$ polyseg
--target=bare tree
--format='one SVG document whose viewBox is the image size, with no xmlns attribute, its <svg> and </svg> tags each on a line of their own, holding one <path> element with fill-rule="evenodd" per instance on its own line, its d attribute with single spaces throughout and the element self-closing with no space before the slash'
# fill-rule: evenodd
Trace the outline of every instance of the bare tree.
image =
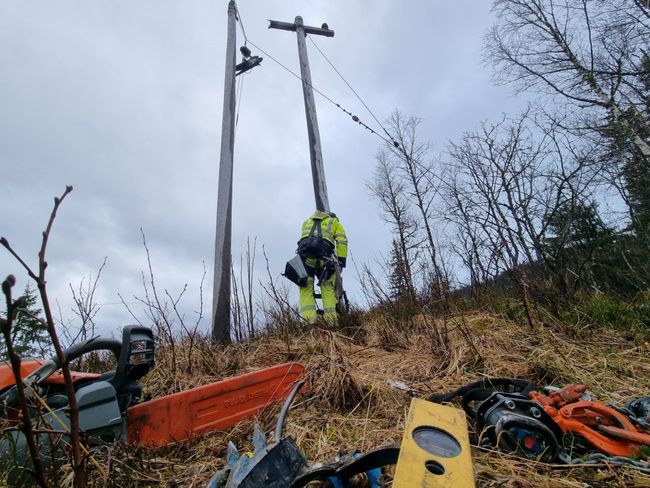
<svg viewBox="0 0 650 488">
<path fill-rule="evenodd" d="M 479 130 L 466 133 L 460 143 L 450 143 L 451 164 L 445 176 L 444 192 L 446 205 L 443 217 L 452 223 L 461 239 L 453 248 L 470 270 L 470 283 L 475 285 L 497 277 L 504 271 L 509 273 L 519 289 L 522 302 L 529 312 L 530 301 L 528 290 L 530 283 L 526 275 L 535 270 L 553 274 L 560 289 L 560 295 L 566 297 L 574 288 L 567 277 L 571 272 L 574 286 L 582 276 L 586 261 L 569 263 L 559 258 L 563 250 L 572 244 L 567 233 L 558 236 L 558 220 L 576 214 L 588 204 L 596 188 L 595 177 L 591 162 L 597 150 L 562 130 L 550 120 L 539 120 L 528 111 L 512 121 L 505 118 L 496 124 L 482 124 Z"/>
<path fill-rule="evenodd" d="M 32 423 L 32 418 L 21 374 L 21 359 L 14 349 L 12 337 L 12 329 L 19 305 L 13 301 L 11 291 L 16 282 L 14 275 L 9 275 L 2 283 L 2 291 L 5 297 L 6 303 L 7 314 L 6 318 L 0 317 L 0 329 L 3 335 L 4 341 L 14 377 L 17 390 L 18 402 L 22 417 L 21 429 L 25 437 L 33 465 L 33 476 L 40 487 L 47 487 L 44 475 L 43 466 Z"/>
<path fill-rule="evenodd" d="M 247 238 L 247 245 L 246 254 L 240 257 L 239 277 L 236 276 L 234 266 L 232 270 L 232 295 L 231 299 L 232 309 L 232 318 L 235 331 L 235 338 L 237 342 L 246 339 L 254 339 L 255 335 L 256 310 L 254 300 L 254 270 L 256 254 L 257 238 L 255 238 L 251 247 L 250 238 Z"/>
<path fill-rule="evenodd" d="M 437 295 L 439 299 L 444 299 L 446 286 L 443 273 L 437 251 L 437 247 L 434 236 L 432 218 L 434 201 L 437 194 L 437 183 L 434 164 L 431 159 L 431 148 L 429 143 L 422 140 L 417 133 L 421 121 L 416 117 L 405 118 L 400 112 L 396 111 L 392 115 L 388 125 L 393 138 L 398 144 L 387 144 L 387 147 L 394 159 L 395 164 L 406 182 L 405 189 L 406 195 L 419 217 L 434 280 Z"/>
<path fill-rule="evenodd" d="M 270 324 L 282 328 L 288 342 L 289 326 L 295 322 L 300 322 L 304 320 L 299 311 L 291 302 L 290 298 L 291 292 L 285 285 L 276 283 L 270 269 L 269 260 L 265 248 L 262 246 L 262 251 L 265 261 L 267 278 L 268 280 L 265 284 L 260 281 L 260 285 L 269 301 L 262 300 L 262 307 L 269 322 L 267 329 Z"/>
<path fill-rule="evenodd" d="M 413 249 L 417 244 L 415 241 L 418 228 L 415 220 L 412 215 L 406 195 L 406 186 L 399 176 L 397 168 L 393 163 L 389 154 L 384 150 L 380 150 L 376 157 L 377 165 L 372 179 L 366 186 L 369 191 L 377 200 L 383 213 L 384 220 L 392 226 L 397 237 L 398 246 L 401 254 L 404 268 L 404 280 L 408 287 L 408 294 L 414 302 L 417 296 L 413 282 L 413 274 L 410 256 Z"/>
<path fill-rule="evenodd" d="M 79 330 L 74 338 L 68 338 L 70 344 L 74 343 L 80 340 L 82 341 L 95 335 L 95 317 L 100 310 L 99 306 L 95 300 L 95 296 L 101 276 L 102 272 L 105 267 L 108 259 L 105 257 L 95 277 L 89 276 L 87 282 L 83 278 L 76 289 L 69 282 L 69 287 L 71 291 L 75 307 L 72 311 L 80 320 Z"/>
<path fill-rule="evenodd" d="M 72 380 L 68 361 L 64 354 L 58 335 L 47 292 L 45 273 L 47 267 L 46 254 L 47 245 L 59 206 L 65 198 L 72 190 L 72 186 L 67 186 L 62 195 L 54 198 L 54 205 L 43 236 L 38 256 L 38 273 L 34 272 L 31 268 L 15 251 L 4 237 L 0 238 L 0 242 L 17 260 L 25 269 L 30 277 L 36 282 L 41 299 L 45 316 L 45 322 L 59 363 L 63 374 L 66 394 L 68 400 L 70 424 L 70 442 L 72 454 L 72 466 L 74 474 L 74 483 L 76 488 L 86 487 L 86 473 L 85 460 L 82 454 L 82 446 L 79 425 L 79 410 Z"/>
<path fill-rule="evenodd" d="M 453 161 L 447 188 L 449 206 L 447 212 L 455 222 L 459 222 L 461 232 L 468 235 L 470 255 L 465 259 L 486 272 L 486 260 L 478 251 L 479 244 L 488 247 L 487 256 L 499 261 L 496 269 L 504 269 L 510 274 L 518 288 L 529 324 L 533 325 L 533 319 L 524 263 L 534 263 L 539 257 L 537 244 L 542 217 L 548 202 L 539 202 L 538 195 L 549 194 L 548 179 L 544 177 L 541 168 L 545 154 L 545 143 L 535 143 L 525 124 L 527 114 L 512 123 L 505 121 L 493 125 L 483 124 L 479 131 L 466 133 L 459 144 L 451 143 L 450 152 Z"/>
<path fill-rule="evenodd" d="M 446 183 L 443 190 L 447 198 L 447 203 L 441 212 L 440 219 L 452 223 L 451 228 L 456 231 L 449 240 L 452 252 L 458 256 L 468 271 L 472 293 L 476 296 L 479 290 L 485 286 L 493 278 L 499 274 L 502 269 L 500 267 L 499 250 L 490 244 L 484 228 L 476 217 L 476 212 L 473 202 L 467 198 L 465 182 L 457 175 L 450 172 L 445 179 Z"/>
<path fill-rule="evenodd" d="M 650 21 L 647 2 L 624 0 L 494 0 L 494 10 L 499 20 L 487 36 L 486 51 L 488 59 L 494 63 L 497 80 L 516 83 L 522 90 L 535 90 L 556 95 L 578 107 L 583 115 L 604 116 L 619 124 L 640 155 L 650 159 L 650 146 L 636 115 L 647 111 L 648 46 L 650 42 Z"/>
</svg>

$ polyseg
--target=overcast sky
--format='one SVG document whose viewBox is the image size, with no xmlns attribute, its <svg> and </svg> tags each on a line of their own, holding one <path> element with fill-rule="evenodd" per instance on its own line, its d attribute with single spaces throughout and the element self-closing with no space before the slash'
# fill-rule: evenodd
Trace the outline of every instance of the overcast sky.
<svg viewBox="0 0 650 488">
<path fill-rule="evenodd" d="M 96 321 L 108 334 L 133 321 L 119 302 L 118 293 L 130 301 L 142 294 L 141 273 L 147 266 L 139 228 L 146 234 L 159 288 L 176 295 L 188 284 L 184 310 L 190 317 L 198 307 L 198 287 L 205 263 L 207 274 L 204 296 L 207 315 L 202 329 L 209 328 L 226 35 L 227 0 L 44 1 L 3 1 L 0 7 L 0 234 L 35 268 L 41 236 L 54 200 L 68 184 L 75 187 L 60 209 L 48 248 L 48 286 L 65 320 L 73 321 L 69 287 L 94 274 L 107 257 L 96 299 L 101 308 Z M 488 0 L 355 1 L 241 0 L 238 4 L 247 37 L 294 72 L 299 72 L 295 33 L 267 29 L 269 19 L 291 22 L 299 14 L 307 25 L 329 24 L 336 37 L 313 39 L 381 121 L 395 109 L 423 118 L 421 134 L 442 154 L 448 141 L 477 126 L 478 122 L 518 111 L 523 102 L 512 95 L 510 88 L 492 85 L 490 68 L 482 65 L 482 38 L 492 22 Z M 272 271 L 277 278 L 294 251 L 301 223 L 314 209 L 301 83 L 266 56 L 261 66 L 237 80 L 243 83 L 235 145 L 233 219 L 233 255 L 236 261 L 245 248 L 247 236 L 258 241 L 258 263 L 262 266 L 261 246 L 265 245 Z M 354 264 L 371 263 L 387 253 L 391 235 L 364 186 L 372 174 L 381 140 L 361 128 L 322 97 L 315 95 L 330 203 L 348 232 L 352 262 L 345 283 L 355 303 L 364 302 L 354 275 Z M 356 97 L 308 41 L 313 85 L 373 127 L 378 128 Z M 19 292 L 29 277 L 5 250 L 0 248 L 0 274 L 16 273 Z M 133 305 L 138 317 L 144 317 L 138 304 Z M 245 42 L 238 29 L 238 46 Z"/>
</svg>

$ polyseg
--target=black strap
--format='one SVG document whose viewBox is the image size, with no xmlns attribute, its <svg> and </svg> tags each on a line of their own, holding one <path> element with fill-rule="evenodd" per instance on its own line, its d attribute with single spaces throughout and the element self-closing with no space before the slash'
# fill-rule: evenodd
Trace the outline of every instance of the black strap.
<svg viewBox="0 0 650 488">
<path fill-rule="evenodd" d="M 348 459 L 342 463 L 338 462 L 315 466 L 313 465 L 309 468 L 301 473 L 291 484 L 291 488 L 301 488 L 306 486 L 313 481 L 321 480 L 324 481 L 331 477 L 337 477 L 344 487 L 350 486 L 349 482 L 355 476 L 374 469 L 390 465 L 396 464 L 399 456 L 399 445 L 392 444 L 387 446 L 378 448 L 362 454 L 355 458 Z"/>
<path fill-rule="evenodd" d="M 459 388 L 451 392 L 442 394 L 432 394 L 426 400 L 436 403 L 448 402 L 457 397 L 462 397 L 461 404 L 464 410 L 470 418 L 475 418 L 476 413 L 470 404 L 477 401 L 483 401 L 496 391 L 519 394 L 527 397 L 529 392 L 537 389 L 534 383 L 527 380 L 511 378 L 487 378 L 469 384 Z"/>
<path fill-rule="evenodd" d="M 310 237 L 314 236 L 315 233 L 317 233 L 317 237 L 322 238 L 322 222 L 320 219 L 317 219 L 313 220 L 313 223 L 309 236 Z"/>
</svg>

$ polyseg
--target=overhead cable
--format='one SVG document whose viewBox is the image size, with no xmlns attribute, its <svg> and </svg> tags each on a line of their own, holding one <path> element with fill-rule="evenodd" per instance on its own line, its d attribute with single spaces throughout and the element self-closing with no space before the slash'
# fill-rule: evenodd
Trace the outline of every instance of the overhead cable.
<svg viewBox="0 0 650 488">
<path fill-rule="evenodd" d="M 236 18 L 240 27 L 241 30 L 244 37 L 245 43 L 245 45 L 248 41 L 241 16 L 241 15 L 237 6 L 236 9 Z"/>
<path fill-rule="evenodd" d="M 263 54 L 268 57 L 288 72 L 298 79 L 312 88 L 316 92 L 332 104 L 351 117 L 353 121 L 357 123 L 367 130 L 381 139 L 385 142 L 396 147 L 399 147 L 399 143 L 393 139 L 387 132 L 387 134 L 390 139 L 388 139 L 377 132 L 362 121 L 359 117 L 343 107 L 328 96 L 312 84 L 307 81 L 301 76 L 296 73 L 258 46 L 252 41 L 248 40 L 248 42 Z"/>
<path fill-rule="evenodd" d="M 357 92 L 343 76 L 340 72 L 329 59 L 310 36 L 307 36 L 311 42 L 321 55 L 338 75 L 358 99 L 374 119 L 388 137 L 392 140 L 392 136 L 391 135 L 360 96 Z"/>
</svg>

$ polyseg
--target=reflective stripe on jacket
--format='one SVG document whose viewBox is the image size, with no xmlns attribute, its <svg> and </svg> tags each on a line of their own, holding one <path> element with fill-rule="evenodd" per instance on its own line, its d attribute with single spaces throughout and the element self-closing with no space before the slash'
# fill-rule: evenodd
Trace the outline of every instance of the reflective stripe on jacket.
<svg viewBox="0 0 650 488">
<path fill-rule="evenodd" d="M 335 246 L 336 250 L 336 254 L 338 258 L 347 258 L 347 247 L 348 243 L 344 228 L 338 219 L 333 215 L 320 211 L 316 211 L 312 216 L 303 223 L 302 228 L 301 239 L 314 235 L 321 237 Z M 318 227 L 320 223 L 320 234 Z"/>
</svg>

